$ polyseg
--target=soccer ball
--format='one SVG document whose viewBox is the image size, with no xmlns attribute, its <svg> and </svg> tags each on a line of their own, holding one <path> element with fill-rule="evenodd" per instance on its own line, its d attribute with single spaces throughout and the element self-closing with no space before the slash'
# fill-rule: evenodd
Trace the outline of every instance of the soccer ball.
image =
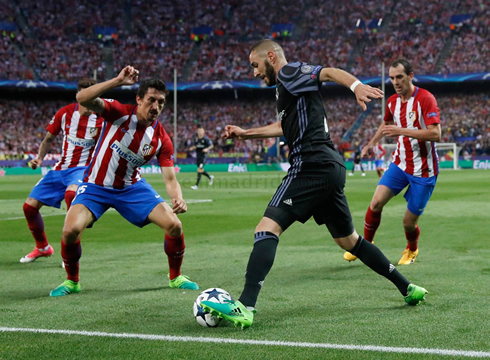
<svg viewBox="0 0 490 360">
<path fill-rule="evenodd" d="M 226 300 L 233 300 L 230 294 L 226 291 L 222 289 L 218 288 L 209 288 L 200 293 L 196 299 L 193 305 L 193 312 L 196 320 L 198 324 L 204 327 L 217 327 L 220 323 L 222 319 L 215 316 L 204 310 L 199 304 L 203 301 L 209 301 L 218 303 L 222 303 Z"/>
</svg>

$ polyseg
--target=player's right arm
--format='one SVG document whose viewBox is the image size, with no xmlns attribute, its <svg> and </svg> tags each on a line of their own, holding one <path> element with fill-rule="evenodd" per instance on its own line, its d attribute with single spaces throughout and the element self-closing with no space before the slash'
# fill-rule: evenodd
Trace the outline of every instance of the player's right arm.
<svg viewBox="0 0 490 360">
<path fill-rule="evenodd" d="M 77 102 L 81 105 L 99 114 L 105 110 L 105 102 L 99 97 L 105 92 L 114 88 L 125 85 L 132 85 L 138 81 L 139 71 L 131 66 L 127 66 L 123 69 L 122 69 L 118 76 L 110 80 L 86 88 L 77 93 Z"/>
<path fill-rule="evenodd" d="M 36 158 L 29 162 L 29 166 L 34 170 L 42 165 L 43 160 L 44 158 L 51 148 L 53 142 L 56 137 L 56 135 L 54 135 L 48 131 L 40 146 L 38 153 Z"/>
<path fill-rule="evenodd" d="M 283 136 L 283 132 L 280 121 L 279 121 L 272 124 L 262 127 L 245 130 L 237 126 L 231 125 L 227 125 L 222 136 L 223 139 L 236 139 L 241 140 L 248 139 L 265 138 L 278 137 Z"/>
<path fill-rule="evenodd" d="M 386 125 L 393 125 L 395 121 L 383 121 L 383 122 L 378 129 L 376 133 L 373 137 L 368 143 L 361 151 L 361 157 L 364 157 L 362 158 L 368 157 L 370 152 L 371 152 L 373 147 L 380 142 L 380 141 L 384 136 L 383 129 L 384 129 Z"/>
</svg>

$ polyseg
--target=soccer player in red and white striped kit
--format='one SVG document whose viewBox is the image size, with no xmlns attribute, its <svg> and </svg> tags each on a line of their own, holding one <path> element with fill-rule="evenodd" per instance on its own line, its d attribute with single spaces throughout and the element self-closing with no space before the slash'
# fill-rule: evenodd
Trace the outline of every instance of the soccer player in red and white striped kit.
<svg viewBox="0 0 490 360">
<path fill-rule="evenodd" d="M 68 210 L 74 197 L 78 186 L 82 181 L 83 175 L 89 164 L 104 120 L 93 112 L 77 103 L 73 103 L 62 108 L 58 111 L 47 126 L 47 133 L 41 144 L 36 158 L 31 161 L 29 165 L 33 170 L 40 167 L 54 140 L 58 134 L 63 133 L 63 141 L 61 158 L 54 166 L 34 187 L 23 205 L 23 210 L 30 230 L 36 242 L 34 250 L 20 259 L 20 263 L 30 263 L 41 257 L 50 257 L 54 251 L 47 238 L 45 231 L 44 222 L 39 210 L 43 205 L 60 208 L 61 202 L 64 198 Z M 85 78 L 78 81 L 77 90 L 88 88 L 96 83 L 94 79 Z"/>
<path fill-rule="evenodd" d="M 395 196 L 408 186 L 404 196 L 407 202 L 407 207 L 403 219 L 403 223 L 407 245 L 398 264 L 403 265 L 413 264 L 419 253 L 418 244 L 420 233 L 418 222 L 430 198 L 435 187 L 439 171 L 438 160 L 435 143 L 441 140 L 441 124 L 438 106 L 435 97 L 428 91 L 412 84 L 414 74 L 412 66 L 407 60 L 401 59 L 392 63 L 389 70 L 389 76 L 394 87 L 396 93 L 388 99 L 384 121 L 375 135 L 363 149 L 361 155 L 365 158 L 374 145 L 378 144 L 383 136 L 397 137 L 397 146 L 392 156 L 392 162 L 380 180 L 365 217 L 364 238 L 372 243 L 375 234 L 380 224 L 383 207 Z M 357 258 L 347 251 L 344 255 L 345 260 L 352 261 Z"/>
</svg>

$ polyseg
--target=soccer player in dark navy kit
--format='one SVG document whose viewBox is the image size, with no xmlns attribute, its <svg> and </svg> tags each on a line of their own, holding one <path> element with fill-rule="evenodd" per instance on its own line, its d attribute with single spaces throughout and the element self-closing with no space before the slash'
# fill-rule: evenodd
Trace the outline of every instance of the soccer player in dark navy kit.
<svg viewBox="0 0 490 360">
<path fill-rule="evenodd" d="M 194 139 L 194 145 L 189 150 L 191 151 L 196 150 L 197 179 L 196 184 L 190 187 L 194 190 L 197 190 L 202 174 L 209 178 L 209 185 L 213 185 L 214 176 L 207 173 L 204 169 L 204 165 L 206 164 L 208 151 L 212 149 L 214 146 L 211 140 L 204 134 L 204 129 L 202 125 L 198 125 L 197 130 L 197 135 Z"/>
<path fill-rule="evenodd" d="M 246 270 L 244 290 L 238 300 L 229 303 L 221 304 L 204 301 L 200 304 L 207 310 L 244 328 L 252 326 L 255 304 L 265 278 L 273 264 L 280 235 L 295 221 L 305 222 L 312 216 L 319 225 L 325 224 L 337 244 L 352 253 L 373 270 L 393 282 L 409 305 L 416 305 L 423 300 L 427 291 L 405 279 L 376 246 L 366 240 L 355 231 L 344 191 L 346 171 L 342 157 L 335 149 L 329 134 L 327 120 L 320 92 L 321 82 L 332 81 L 351 88 L 362 108 L 366 110 L 366 102 L 384 96 L 382 91 L 363 84 L 353 76 L 342 70 L 296 62 L 288 63 L 280 45 L 271 40 L 262 40 L 251 48 L 249 58 L 255 76 L 263 79 L 268 86 L 276 85 L 276 95 L 278 122 L 264 127 L 246 130 L 230 125 L 225 127 L 224 138 L 247 139 L 285 136 L 290 150 L 290 168 L 271 200 L 263 217 L 256 228 L 253 250 Z"/>
<path fill-rule="evenodd" d="M 355 145 L 354 162 L 352 170 L 349 174 L 349 176 L 353 176 L 355 171 L 356 165 L 359 165 L 362 172 L 362 176 L 365 176 L 365 174 L 363 166 L 361 159 L 361 154 L 362 146 L 359 145 L 359 142 L 356 142 Z"/>
</svg>

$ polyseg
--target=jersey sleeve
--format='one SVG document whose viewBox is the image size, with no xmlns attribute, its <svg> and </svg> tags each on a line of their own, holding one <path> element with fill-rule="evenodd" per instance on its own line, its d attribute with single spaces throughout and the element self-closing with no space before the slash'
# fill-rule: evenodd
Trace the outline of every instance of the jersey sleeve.
<svg viewBox="0 0 490 360">
<path fill-rule="evenodd" d="M 431 93 L 427 93 L 427 94 L 421 102 L 422 108 L 422 114 L 425 120 L 425 124 L 428 126 L 429 125 L 441 124 L 439 110 L 435 97 Z"/>
<path fill-rule="evenodd" d="M 205 138 L 206 142 L 206 146 L 209 147 L 214 144 L 213 143 L 210 139 L 211 138 L 207 137 Z"/>
<path fill-rule="evenodd" d="M 172 143 L 169 137 L 166 133 L 164 133 L 161 139 L 162 141 L 162 145 L 160 151 L 157 155 L 158 162 L 161 167 L 173 167 L 174 165 L 174 148 Z"/>
<path fill-rule="evenodd" d="M 385 123 L 390 122 L 394 122 L 393 114 L 391 110 L 390 106 L 394 106 L 394 104 L 389 99 L 387 102 L 386 106 L 384 119 L 383 119 Z"/>
<path fill-rule="evenodd" d="M 59 134 L 61 130 L 62 119 L 64 112 L 65 114 L 64 108 L 59 110 L 58 111 L 53 117 L 49 123 L 46 128 L 46 130 L 55 136 Z"/>
<path fill-rule="evenodd" d="M 135 106 L 131 105 L 130 106 L 122 104 L 116 100 L 110 99 L 101 99 L 104 101 L 105 107 L 104 111 L 100 114 L 106 122 L 112 123 L 117 120 L 124 116 L 131 115 L 130 108 Z"/>
<path fill-rule="evenodd" d="M 323 67 L 319 65 L 315 66 L 304 63 L 294 63 L 285 65 L 278 73 L 278 79 L 292 95 L 297 96 L 304 92 L 318 91 L 321 85 L 319 73 Z"/>
</svg>

